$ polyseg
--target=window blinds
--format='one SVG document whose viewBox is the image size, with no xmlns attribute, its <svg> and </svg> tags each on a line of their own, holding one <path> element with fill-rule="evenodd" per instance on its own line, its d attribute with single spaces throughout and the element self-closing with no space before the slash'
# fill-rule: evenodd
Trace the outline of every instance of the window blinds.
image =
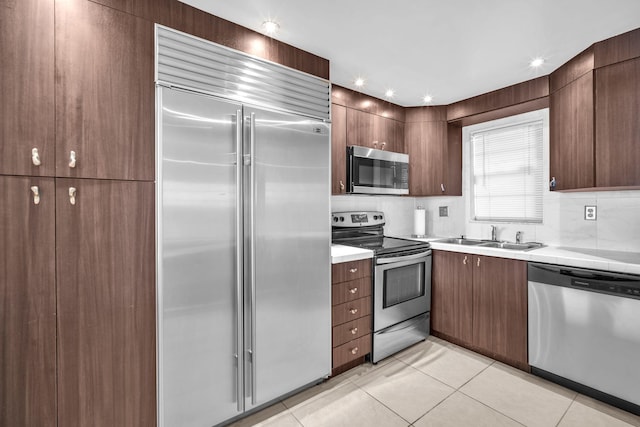
<svg viewBox="0 0 640 427">
<path fill-rule="evenodd" d="M 471 133 L 473 173 L 472 178 L 474 216 L 476 220 L 485 221 L 522 222 L 542 223 L 543 155 L 543 120 L 539 120 Z"/>
</svg>

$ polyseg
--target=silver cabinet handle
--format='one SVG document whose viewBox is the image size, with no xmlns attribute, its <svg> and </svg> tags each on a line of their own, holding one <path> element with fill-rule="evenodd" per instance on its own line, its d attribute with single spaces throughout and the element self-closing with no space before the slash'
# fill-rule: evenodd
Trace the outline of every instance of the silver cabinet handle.
<svg viewBox="0 0 640 427">
<path fill-rule="evenodd" d="M 350 330 L 350 331 L 352 335 L 353 335 L 357 334 L 358 330 L 358 329 L 359 328 L 355 327 Z"/>
<path fill-rule="evenodd" d="M 77 189 L 74 187 L 69 187 L 69 196 L 70 202 L 73 206 L 74 205 L 76 204 L 76 195 Z"/>
<path fill-rule="evenodd" d="M 350 313 L 355 315 L 356 313 L 357 315 L 358 310 L 357 308 L 353 308 L 349 310 Z"/>
<path fill-rule="evenodd" d="M 340 190 L 344 190 L 345 188 L 345 186 L 342 180 L 339 181 Z"/>
<path fill-rule="evenodd" d="M 384 150 L 386 145 L 386 142 L 383 141 L 381 144 L 381 150 Z"/>
<path fill-rule="evenodd" d="M 464 265 L 467 265 L 468 257 L 469 256 L 465 256 L 463 262 Z"/>
<path fill-rule="evenodd" d="M 375 149 L 376 148 L 377 150 L 378 141 L 373 141 L 373 145 Z"/>
<path fill-rule="evenodd" d="M 350 271 L 352 273 L 356 273 L 358 270 L 358 268 L 351 268 Z"/>
<path fill-rule="evenodd" d="M 72 150 L 71 152 L 70 150 L 70 156 L 69 167 L 71 168 L 75 168 L 76 166 L 76 152 Z"/>
<path fill-rule="evenodd" d="M 441 184 L 441 191 L 444 192 L 446 191 L 445 186 L 442 182 Z"/>
<path fill-rule="evenodd" d="M 350 351 L 352 355 L 354 355 L 358 353 L 359 349 L 360 348 L 356 347 L 354 348 Z"/>
<path fill-rule="evenodd" d="M 477 267 L 481 266 L 480 265 L 480 259 L 478 256 L 477 261 Z"/>
<path fill-rule="evenodd" d="M 40 202 L 39 187 L 37 186 L 31 186 L 31 190 L 33 194 L 33 201 L 34 205 L 38 205 Z"/>
<path fill-rule="evenodd" d="M 41 162 L 38 150 L 37 148 L 33 148 L 32 151 L 32 161 L 33 165 L 38 166 L 42 165 L 41 164 Z"/>
<path fill-rule="evenodd" d="M 352 294 L 353 294 L 357 293 L 358 289 L 356 286 L 355 288 L 348 289 L 350 290 L 348 291 Z"/>
</svg>

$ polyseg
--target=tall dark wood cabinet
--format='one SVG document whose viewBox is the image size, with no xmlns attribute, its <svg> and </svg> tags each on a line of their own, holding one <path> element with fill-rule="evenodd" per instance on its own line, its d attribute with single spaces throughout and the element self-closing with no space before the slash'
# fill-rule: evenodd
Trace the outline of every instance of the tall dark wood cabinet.
<svg viewBox="0 0 640 427">
<path fill-rule="evenodd" d="M 74 179 L 56 179 L 56 200 L 58 319 L 58 409 L 59 425 L 128 426 L 154 426 L 156 421 L 155 400 L 155 224 L 154 183 Z"/>
<path fill-rule="evenodd" d="M 473 292 L 473 281 L 472 258 L 470 254 L 442 251 L 433 251 L 432 294 L 431 329 L 449 340 L 465 345 L 471 345 L 473 341 L 472 316 Z"/>
<path fill-rule="evenodd" d="M 613 187 L 640 186 L 640 118 L 640 57 L 604 67 L 596 70 L 596 102 L 595 106 L 596 126 L 596 187 Z"/>
<path fill-rule="evenodd" d="M 594 156 L 595 147 L 594 130 L 594 100 L 593 71 L 590 71 L 556 91 L 550 94 L 550 179 L 555 176 L 556 184 L 555 190 L 566 190 L 593 187 L 595 179 Z"/>
<path fill-rule="evenodd" d="M 0 176 L 0 376 L 0 426 L 56 426 L 56 294 L 55 271 L 55 188 L 53 178 Z"/>
<path fill-rule="evenodd" d="M 0 3 L 0 100 L 0 174 L 40 176 L 53 176 L 55 171 L 54 154 L 55 123 L 54 112 L 54 2 L 38 0 L 19 0 Z"/>
<path fill-rule="evenodd" d="M 347 190 L 346 169 L 346 151 L 347 143 L 346 139 L 347 125 L 347 108 L 337 104 L 332 104 L 331 121 L 331 153 L 332 175 L 332 181 L 331 186 L 333 195 L 345 194 Z"/>
<path fill-rule="evenodd" d="M 139 180 L 154 180 L 155 140 L 154 43 L 153 23 L 126 13 L 85 0 L 68 0 L 56 3 L 56 176 L 110 179 Z"/>
</svg>

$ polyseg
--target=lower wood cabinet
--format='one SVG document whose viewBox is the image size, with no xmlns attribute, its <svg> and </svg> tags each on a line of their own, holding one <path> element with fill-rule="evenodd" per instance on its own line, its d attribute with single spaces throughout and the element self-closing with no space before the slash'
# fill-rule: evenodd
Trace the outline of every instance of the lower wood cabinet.
<svg viewBox="0 0 640 427">
<path fill-rule="evenodd" d="M 0 307 L 1 334 L 0 339 L 0 426 L 156 426 L 155 331 L 155 210 L 153 182 L 136 182 L 0 176 Z"/>
<path fill-rule="evenodd" d="M 433 251 L 432 309 L 432 331 L 437 335 L 522 369 L 528 370 L 527 345 L 527 262 L 523 261 L 453 252 Z"/>
<path fill-rule="evenodd" d="M 332 375 L 336 375 L 365 361 L 365 356 L 371 352 L 372 338 L 372 318 L 371 314 L 372 306 L 371 292 L 372 270 L 371 259 L 336 264 L 332 264 L 332 360 L 333 364 Z"/>
</svg>

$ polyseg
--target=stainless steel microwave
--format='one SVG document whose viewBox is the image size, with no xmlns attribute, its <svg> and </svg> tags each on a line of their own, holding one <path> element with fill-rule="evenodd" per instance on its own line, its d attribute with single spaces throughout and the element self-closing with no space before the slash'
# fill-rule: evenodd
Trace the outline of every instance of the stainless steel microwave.
<svg viewBox="0 0 640 427">
<path fill-rule="evenodd" d="M 348 192 L 354 194 L 371 194 L 404 195 L 409 194 L 409 158 L 407 154 L 391 152 L 360 146 L 348 146 L 347 151 L 347 182 L 349 187 Z"/>
</svg>

